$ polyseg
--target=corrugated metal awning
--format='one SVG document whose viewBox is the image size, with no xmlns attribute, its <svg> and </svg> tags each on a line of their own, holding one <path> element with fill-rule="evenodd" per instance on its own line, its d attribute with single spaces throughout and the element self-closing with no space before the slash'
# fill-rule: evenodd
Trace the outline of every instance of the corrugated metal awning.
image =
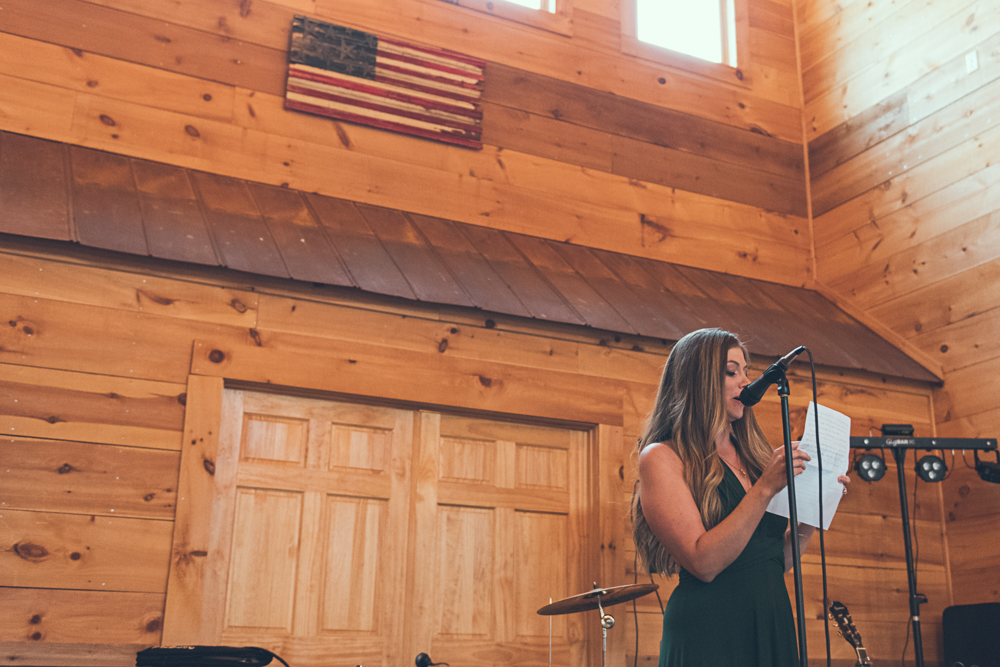
<svg viewBox="0 0 1000 667">
<path fill-rule="evenodd" d="M 717 326 L 738 332 L 755 355 L 778 356 L 801 344 L 809 345 L 820 364 L 933 382 L 939 379 L 911 358 L 814 291 L 698 269 L 287 189 L 0 131 L 0 233 L 76 242 L 97 248 L 329 285 L 353 287 L 372 293 L 671 340 L 699 327 Z"/>
</svg>

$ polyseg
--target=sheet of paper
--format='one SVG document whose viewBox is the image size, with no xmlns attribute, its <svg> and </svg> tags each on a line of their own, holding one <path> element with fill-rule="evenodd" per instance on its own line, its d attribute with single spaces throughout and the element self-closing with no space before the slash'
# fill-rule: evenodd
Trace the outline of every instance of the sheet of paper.
<svg viewBox="0 0 1000 667">
<path fill-rule="evenodd" d="M 850 449 L 850 417 L 821 405 L 819 409 L 819 431 L 823 464 L 822 480 L 823 494 L 823 530 L 828 529 L 843 495 L 843 484 L 837 481 L 838 476 L 846 473 L 849 467 Z M 798 522 L 819 527 L 819 493 L 820 477 L 816 447 L 815 419 L 817 414 L 811 401 L 807 413 L 805 429 L 799 448 L 811 455 L 811 460 L 807 461 L 805 471 L 794 478 Z M 788 492 L 786 488 L 774 496 L 766 511 L 789 518 Z"/>
</svg>

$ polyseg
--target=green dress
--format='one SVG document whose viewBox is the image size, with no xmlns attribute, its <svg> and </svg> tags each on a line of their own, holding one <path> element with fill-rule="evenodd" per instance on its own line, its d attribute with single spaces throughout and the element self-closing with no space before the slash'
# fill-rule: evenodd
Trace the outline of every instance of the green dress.
<svg viewBox="0 0 1000 667">
<path fill-rule="evenodd" d="M 792 667 L 798 665 L 797 644 L 794 621 L 784 578 L 783 536 L 789 520 L 766 512 L 742 553 L 709 583 L 704 583 L 682 569 L 679 574 L 679 582 L 669 600 L 664 614 L 659 666 L 664 667 Z M 745 491 L 733 472 L 726 466 L 724 478 L 719 487 L 724 516 L 732 512 L 745 495 Z"/>
</svg>

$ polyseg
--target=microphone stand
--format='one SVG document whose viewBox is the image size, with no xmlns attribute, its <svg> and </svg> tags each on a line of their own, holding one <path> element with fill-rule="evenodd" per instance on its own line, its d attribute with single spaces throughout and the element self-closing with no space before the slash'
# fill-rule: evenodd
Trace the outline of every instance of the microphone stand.
<svg viewBox="0 0 1000 667">
<path fill-rule="evenodd" d="M 799 660 L 801 667 L 808 667 L 808 661 L 803 588 L 801 566 L 801 557 L 797 516 L 797 503 L 794 488 L 794 475 L 789 405 L 790 388 L 784 369 L 779 369 L 780 374 L 776 384 L 781 403 L 786 468 L 790 529 L 790 539 L 795 587 L 797 630 L 798 628 Z"/>
</svg>

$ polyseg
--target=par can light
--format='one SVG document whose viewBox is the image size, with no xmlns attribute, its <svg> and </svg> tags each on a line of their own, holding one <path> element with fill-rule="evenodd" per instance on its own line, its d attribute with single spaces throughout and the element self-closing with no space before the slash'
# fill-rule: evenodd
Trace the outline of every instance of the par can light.
<svg viewBox="0 0 1000 667">
<path fill-rule="evenodd" d="M 943 459 L 935 455 L 928 454 L 924 456 L 917 461 L 915 469 L 918 476 L 925 482 L 941 482 L 947 472 L 947 467 Z"/>
<path fill-rule="evenodd" d="M 868 453 L 859 459 L 855 465 L 855 469 L 861 479 L 867 482 L 874 482 L 879 480 L 884 476 L 886 469 L 884 460 L 876 454 Z"/>
</svg>

